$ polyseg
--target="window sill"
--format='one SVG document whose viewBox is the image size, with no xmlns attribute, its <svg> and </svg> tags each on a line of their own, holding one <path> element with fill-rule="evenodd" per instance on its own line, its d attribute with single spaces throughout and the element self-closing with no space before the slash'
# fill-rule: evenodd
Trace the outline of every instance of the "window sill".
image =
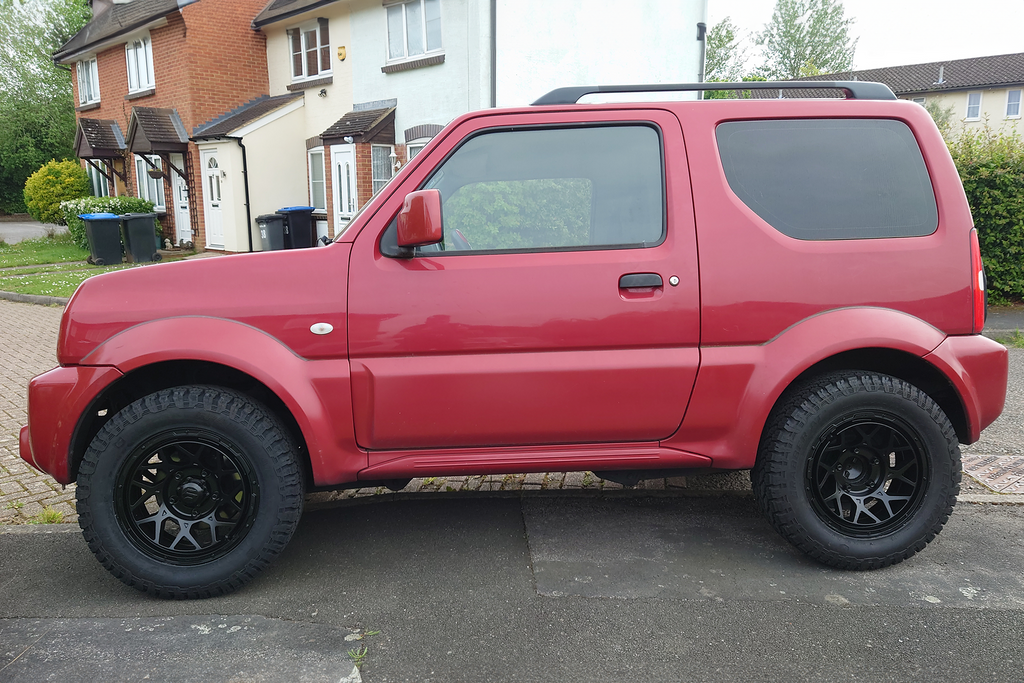
<svg viewBox="0 0 1024 683">
<path fill-rule="evenodd" d="M 307 89 L 329 85 L 333 84 L 333 74 L 325 77 L 320 77 L 309 80 L 294 82 L 286 86 L 286 90 L 293 92 L 302 91 Z"/>
<path fill-rule="evenodd" d="M 445 62 L 445 53 L 441 53 L 413 59 L 405 61 L 392 63 L 381 67 L 382 73 L 393 73 L 441 64 Z"/>
<path fill-rule="evenodd" d="M 138 99 L 153 95 L 155 94 L 155 88 L 149 88 L 149 89 L 127 94 L 124 98 L 127 101 L 135 100 Z"/>
<path fill-rule="evenodd" d="M 100 101 L 94 101 L 96 102 L 87 103 L 75 108 L 75 112 L 84 112 L 96 109 L 100 107 L 101 105 Z"/>
</svg>

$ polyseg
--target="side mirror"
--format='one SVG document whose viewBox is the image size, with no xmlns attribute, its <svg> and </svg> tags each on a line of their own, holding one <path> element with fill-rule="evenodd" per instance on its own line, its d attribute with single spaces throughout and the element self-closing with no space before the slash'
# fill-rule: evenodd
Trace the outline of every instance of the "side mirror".
<svg viewBox="0 0 1024 683">
<path fill-rule="evenodd" d="M 441 195 L 438 189 L 427 189 L 413 192 L 406 196 L 403 207 L 398 217 L 397 234 L 397 243 L 400 248 L 408 248 L 439 243 L 443 238 Z"/>
</svg>

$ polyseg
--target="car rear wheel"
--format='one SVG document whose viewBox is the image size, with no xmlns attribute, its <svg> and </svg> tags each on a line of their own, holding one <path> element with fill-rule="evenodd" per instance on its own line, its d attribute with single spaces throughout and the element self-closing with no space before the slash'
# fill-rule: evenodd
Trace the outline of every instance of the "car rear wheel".
<svg viewBox="0 0 1024 683">
<path fill-rule="evenodd" d="M 871 569 L 898 563 L 924 548 L 942 528 L 953 509 L 961 480 L 960 454 L 954 430 L 943 410 L 926 394 L 902 380 L 884 374 L 850 371 L 827 374 L 794 388 L 772 413 L 763 435 L 757 461 L 751 475 L 755 497 L 777 531 L 806 554 L 828 565 L 845 569 Z"/>
<path fill-rule="evenodd" d="M 192 598 L 226 594 L 244 585 L 280 553 L 290 539 L 301 515 L 304 488 L 294 443 L 271 413 L 243 394 L 217 387 L 187 386 L 159 391 L 134 402 L 110 419 L 91 442 L 80 468 L 77 492 L 79 519 L 86 541 L 101 563 L 126 584 L 161 597 Z"/>
</svg>

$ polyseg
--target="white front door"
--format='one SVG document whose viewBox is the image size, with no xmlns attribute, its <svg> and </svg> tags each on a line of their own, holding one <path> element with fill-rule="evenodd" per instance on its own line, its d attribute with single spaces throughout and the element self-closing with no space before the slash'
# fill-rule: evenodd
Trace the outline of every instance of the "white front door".
<svg viewBox="0 0 1024 683">
<path fill-rule="evenodd" d="M 192 241 L 190 218 L 188 190 L 186 180 L 171 169 L 172 185 L 172 191 L 174 199 L 174 216 L 176 228 L 176 237 L 175 242 L 179 244 Z M 187 172 L 182 154 L 171 154 L 170 159 L 171 163 L 177 168 Z"/>
<path fill-rule="evenodd" d="M 204 150 L 201 157 L 204 180 L 204 201 L 206 232 L 206 246 L 216 248 L 224 248 L 224 236 L 221 205 L 221 196 L 222 172 L 219 166 L 216 150 Z"/>
<path fill-rule="evenodd" d="M 358 206 L 353 145 L 341 145 L 332 147 L 332 167 L 334 218 L 334 235 L 339 234 L 346 226 L 357 210 Z"/>
</svg>

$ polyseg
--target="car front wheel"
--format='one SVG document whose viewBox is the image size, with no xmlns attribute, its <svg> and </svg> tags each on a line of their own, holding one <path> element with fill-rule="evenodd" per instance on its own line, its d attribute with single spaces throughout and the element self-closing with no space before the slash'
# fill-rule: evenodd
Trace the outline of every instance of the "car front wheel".
<svg viewBox="0 0 1024 683">
<path fill-rule="evenodd" d="M 193 598 L 226 594 L 246 584 L 286 546 L 301 516 L 304 488 L 295 445 L 281 424 L 264 408 L 243 394 L 217 387 L 187 386 L 159 391 L 132 403 L 109 420 L 91 442 L 80 468 L 77 491 L 78 517 L 87 543 L 103 565 L 126 584 L 160 597 Z"/>
</svg>

